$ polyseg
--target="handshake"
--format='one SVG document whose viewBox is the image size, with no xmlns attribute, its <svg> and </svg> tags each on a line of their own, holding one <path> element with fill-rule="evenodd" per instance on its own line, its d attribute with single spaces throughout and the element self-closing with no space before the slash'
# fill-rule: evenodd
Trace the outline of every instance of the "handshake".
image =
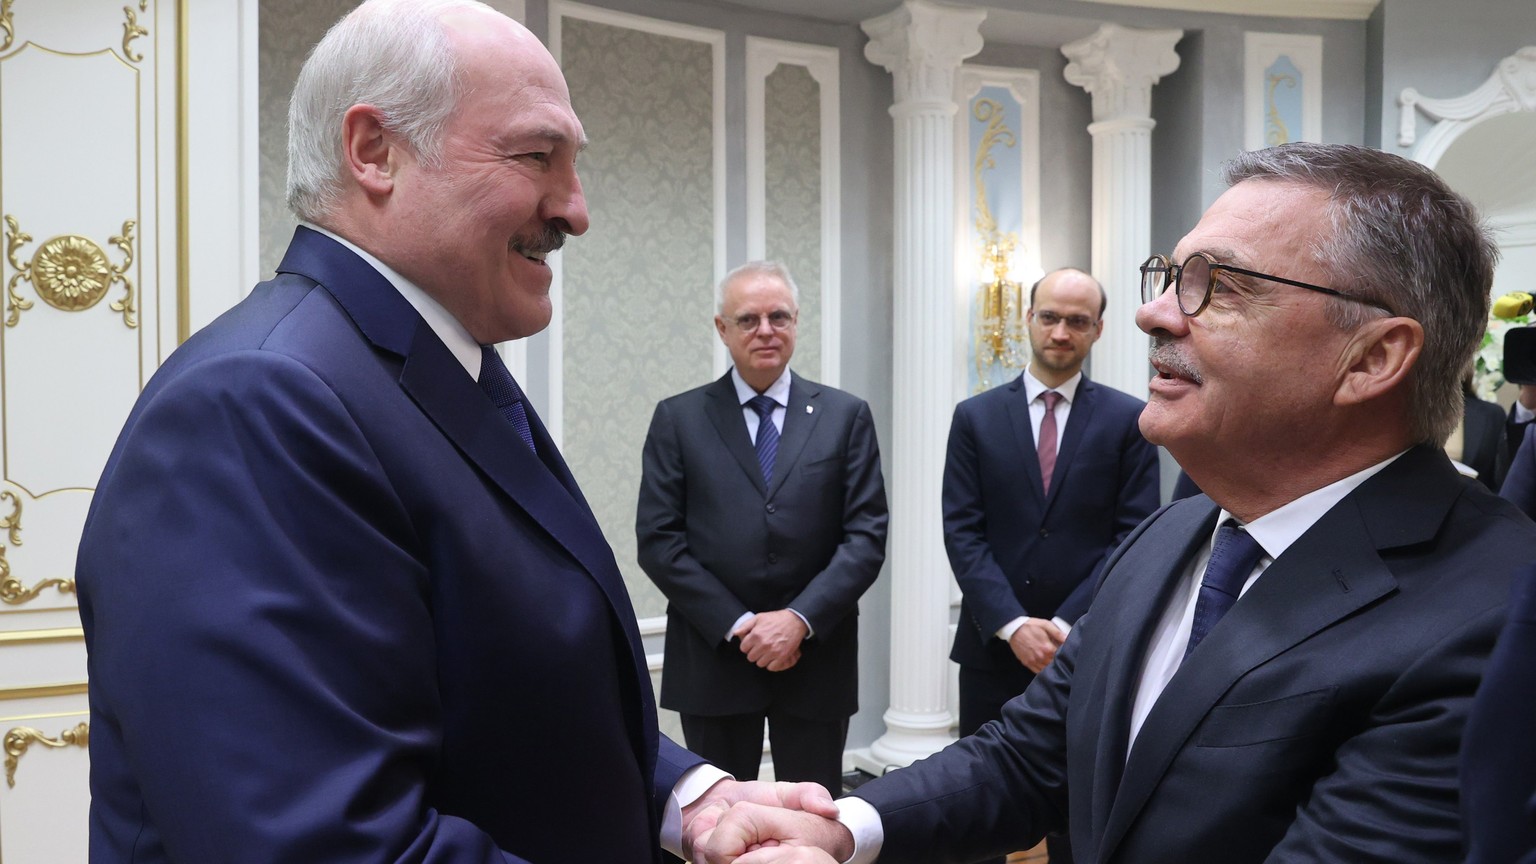
<svg viewBox="0 0 1536 864">
<path fill-rule="evenodd" d="M 828 791 L 817 783 L 791 783 L 739 782 L 724 778 L 682 811 L 684 857 L 695 864 L 839 864 L 851 858 L 855 845 L 851 832 L 837 820 L 839 811 Z"/>
</svg>

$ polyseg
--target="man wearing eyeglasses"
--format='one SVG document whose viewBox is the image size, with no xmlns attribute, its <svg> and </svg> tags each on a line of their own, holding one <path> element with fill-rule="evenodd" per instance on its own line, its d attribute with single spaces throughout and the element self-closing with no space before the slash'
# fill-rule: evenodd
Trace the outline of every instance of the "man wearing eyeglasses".
<svg viewBox="0 0 1536 864">
<path fill-rule="evenodd" d="M 965 400 L 956 407 L 950 431 L 943 483 L 944 539 L 951 567 L 964 597 L 950 658 L 959 664 L 959 732 L 967 736 L 1000 717 L 1004 703 L 1022 692 L 1055 655 L 1069 627 L 1087 609 L 1093 583 L 1111 552 L 1158 504 L 1158 455 L 1137 427 L 1143 401 L 1088 379 L 1081 370 L 1103 328 L 1106 297 L 1098 281 L 1080 269 L 1066 268 L 1049 273 L 1031 287 L 1027 321 L 1032 359 L 1028 368 L 1014 381 Z M 1070 864 L 1070 848 L 1063 834 L 1048 839 L 1053 864 Z"/>
<path fill-rule="evenodd" d="M 742 808 L 717 823 L 703 861 L 728 861 L 743 842 L 779 838 L 818 844 L 861 862 L 965 861 L 1032 844 L 1045 832 L 1069 826 L 1077 858 L 1102 863 L 1221 861 L 1226 864 L 1441 862 L 1462 860 L 1457 764 L 1466 717 L 1502 621 L 1514 568 L 1536 559 L 1536 526 L 1473 479 L 1460 477 L 1440 447 L 1462 408 L 1459 382 L 1485 327 L 1496 249 L 1470 204 L 1426 168 L 1397 156 L 1348 145 L 1292 144 L 1241 155 L 1226 168 L 1229 187 L 1173 252 L 1146 262 L 1138 324 L 1153 340 L 1151 396 L 1139 424 L 1149 440 L 1167 447 L 1205 493 L 1166 506 L 1137 528 L 1107 564 L 1090 612 L 1075 627 L 1058 656 L 996 722 L 925 761 L 860 787 L 837 823 L 789 811 Z"/>
<path fill-rule="evenodd" d="M 882 567 L 886 542 L 887 506 L 872 415 L 864 400 L 791 373 L 798 314 L 798 292 L 787 269 L 775 262 L 751 262 L 731 272 L 718 287 L 715 329 L 732 357 L 733 369 L 714 382 L 659 403 L 644 446 L 636 527 L 639 563 L 669 600 L 661 706 L 680 712 L 685 738 L 692 749 L 743 781 L 758 777 L 766 718 L 777 780 L 815 781 L 835 793 L 841 790 L 842 756 L 849 718 L 857 709 L 857 602 Z"/>
</svg>

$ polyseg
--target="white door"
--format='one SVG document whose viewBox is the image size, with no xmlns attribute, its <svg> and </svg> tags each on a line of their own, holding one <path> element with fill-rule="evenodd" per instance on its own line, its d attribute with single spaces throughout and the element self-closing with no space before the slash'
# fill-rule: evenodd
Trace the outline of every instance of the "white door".
<svg viewBox="0 0 1536 864">
<path fill-rule="evenodd" d="M 0 216 L 3 220 L 0 307 L 0 732 L 5 750 L 0 792 L 0 864 L 67 864 L 86 861 L 88 790 L 86 664 L 73 583 L 76 544 L 100 469 L 139 390 L 177 340 L 178 298 L 177 0 L 0 0 Z"/>
</svg>

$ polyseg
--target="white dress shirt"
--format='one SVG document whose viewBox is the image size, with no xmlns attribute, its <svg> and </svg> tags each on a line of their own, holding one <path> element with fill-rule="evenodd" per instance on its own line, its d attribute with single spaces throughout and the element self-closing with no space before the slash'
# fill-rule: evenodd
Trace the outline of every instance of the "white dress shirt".
<svg viewBox="0 0 1536 864">
<path fill-rule="evenodd" d="M 1184 573 L 1152 637 L 1137 690 L 1127 750 L 1128 754 L 1148 713 L 1181 664 L 1191 630 L 1194 610 L 1215 531 L 1211 534 Z M 1299 538 L 1353 490 L 1401 456 L 1401 452 L 1392 457 L 1303 496 L 1243 526 L 1265 552 L 1238 595 L 1246 593 L 1273 560 L 1279 557 Z M 862 799 L 848 798 L 839 800 L 840 819 L 855 837 L 856 850 L 845 864 L 869 864 L 874 861 L 883 842 L 883 828 L 878 811 Z M 1217 520 L 1217 526 L 1231 514 L 1222 509 Z"/>
<path fill-rule="evenodd" d="M 1056 419 L 1056 448 L 1058 455 L 1075 395 L 1082 378 L 1081 371 L 1075 374 L 1062 384 L 1054 388 L 1049 387 L 1032 375 L 1032 368 L 1023 372 L 1022 379 L 1028 401 L 1032 432 L 1037 454 L 1040 444 L 1040 433 L 1046 410 L 1043 394 L 1052 389 L 1063 397 L 1055 405 L 1054 415 Z M 1024 623 L 1027 617 L 1021 616 L 1006 623 L 996 631 L 997 638 L 1007 641 Z M 1070 624 L 1060 617 L 1052 617 L 1051 621 L 1064 635 L 1070 633 Z"/>
<path fill-rule="evenodd" d="M 743 380 L 734 366 L 729 373 L 747 425 L 750 440 L 756 445 L 761 416 L 748 403 L 759 394 Z M 775 406 L 770 416 L 777 431 L 782 435 L 791 385 L 791 372 L 787 366 L 779 377 L 761 393 L 774 400 Z M 728 643 L 739 628 L 755 617 L 756 611 L 748 611 L 739 616 L 724 636 L 724 641 Z M 805 624 L 808 639 L 814 632 L 809 620 L 802 614 L 791 608 L 792 612 Z"/>
</svg>

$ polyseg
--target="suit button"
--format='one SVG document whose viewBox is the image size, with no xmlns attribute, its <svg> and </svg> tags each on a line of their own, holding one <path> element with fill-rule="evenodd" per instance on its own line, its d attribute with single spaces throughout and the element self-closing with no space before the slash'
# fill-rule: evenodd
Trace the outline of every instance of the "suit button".
<svg viewBox="0 0 1536 864">
<path fill-rule="evenodd" d="M 1039 531 L 1039 535 L 1041 538 L 1045 538 L 1049 536 L 1049 531 L 1042 527 Z"/>
<path fill-rule="evenodd" d="M 768 503 L 765 508 L 767 513 L 772 514 L 776 512 L 776 505 L 772 503 Z"/>
<path fill-rule="evenodd" d="M 776 564 L 778 560 L 778 556 L 774 553 L 769 553 L 768 558 L 768 563 L 772 564 Z"/>
</svg>

